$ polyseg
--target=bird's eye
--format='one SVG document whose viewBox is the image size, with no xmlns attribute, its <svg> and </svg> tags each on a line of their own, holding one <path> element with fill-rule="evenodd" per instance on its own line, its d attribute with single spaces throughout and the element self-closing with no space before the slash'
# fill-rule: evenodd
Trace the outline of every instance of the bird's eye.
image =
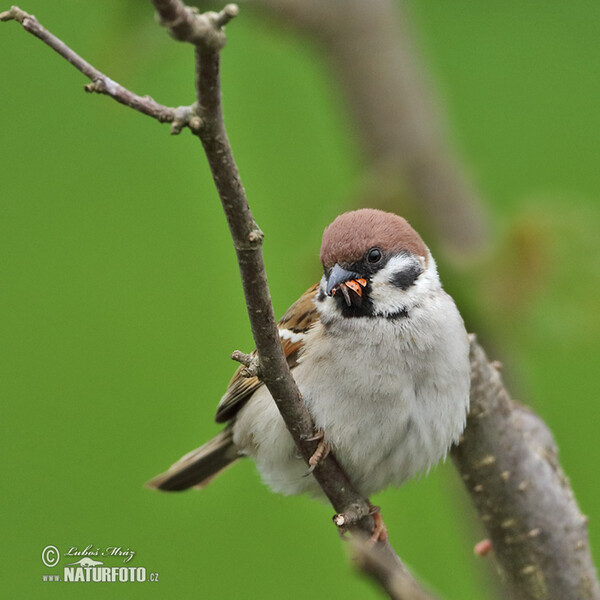
<svg viewBox="0 0 600 600">
<path fill-rule="evenodd" d="M 382 251 L 379 248 L 375 247 L 376 248 L 371 248 L 367 253 L 367 261 L 372 264 L 376 263 L 380 261 L 383 255 Z"/>
</svg>

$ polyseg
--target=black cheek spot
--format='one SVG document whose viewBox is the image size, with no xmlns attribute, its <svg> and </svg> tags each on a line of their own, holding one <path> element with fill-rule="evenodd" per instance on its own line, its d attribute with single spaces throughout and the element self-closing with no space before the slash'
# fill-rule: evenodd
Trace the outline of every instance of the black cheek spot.
<svg viewBox="0 0 600 600">
<path fill-rule="evenodd" d="M 421 269 L 417 264 L 411 265 L 395 273 L 391 278 L 391 283 L 403 290 L 407 289 L 415 283 L 422 271 Z"/>
</svg>

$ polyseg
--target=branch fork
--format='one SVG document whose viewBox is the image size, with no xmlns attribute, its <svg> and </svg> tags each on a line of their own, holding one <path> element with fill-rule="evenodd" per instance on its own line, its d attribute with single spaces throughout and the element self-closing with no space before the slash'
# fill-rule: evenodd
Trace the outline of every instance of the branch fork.
<svg viewBox="0 0 600 600">
<path fill-rule="evenodd" d="M 169 30 L 172 37 L 178 41 L 188 42 L 198 47 L 213 51 L 219 51 L 225 46 L 226 38 L 223 27 L 240 12 L 236 4 L 228 4 L 219 12 L 212 12 L 200 13 L 196 7 L 189 7 L 178 1 L 166 0 L 154 0 L 154 5 L 157 11 L 158 22 Z"/>
</svg>

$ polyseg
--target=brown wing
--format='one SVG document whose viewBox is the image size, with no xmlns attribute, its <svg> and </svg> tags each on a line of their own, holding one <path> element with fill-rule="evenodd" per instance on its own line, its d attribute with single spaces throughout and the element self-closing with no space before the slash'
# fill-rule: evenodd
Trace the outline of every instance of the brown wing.
<svg viewBox="0 0 600 600">
<path fill-rule="evenodd" d="M 303 346 L 302 335 L 318 320 L 318 314 L 314 304 L 314 298 L 318 289 L 318 283 L 310 288 L 291 306 L 278 323 L 279 330 L 286 330 L 291 333 L 280 340 L 290 369 L 293 369 L 296 365 Z M 256 390 L 263 384 L 257 377 L 245 377 L 240 373 L 244 367 L 240 366 L 229 383 L 228 387 L 218 406 L 215 420 L 219 423 L 230 421 L 245 404 Z"/>
</svg>

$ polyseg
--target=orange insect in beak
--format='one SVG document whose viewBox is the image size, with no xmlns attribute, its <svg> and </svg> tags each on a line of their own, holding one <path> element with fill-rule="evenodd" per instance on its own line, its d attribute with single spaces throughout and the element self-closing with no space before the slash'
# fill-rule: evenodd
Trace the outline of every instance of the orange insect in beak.
<svg viewBox="0 0 600 600">
<path fill-rule="evenodd" d="M 344 284 L 346 287 L 350 289 L 357 294 L 357 295 L 362 296 L 362 288 L 359 283 L 357 279 L 351 279 L 350 281 L 346 281 Z"/>
</svg>

